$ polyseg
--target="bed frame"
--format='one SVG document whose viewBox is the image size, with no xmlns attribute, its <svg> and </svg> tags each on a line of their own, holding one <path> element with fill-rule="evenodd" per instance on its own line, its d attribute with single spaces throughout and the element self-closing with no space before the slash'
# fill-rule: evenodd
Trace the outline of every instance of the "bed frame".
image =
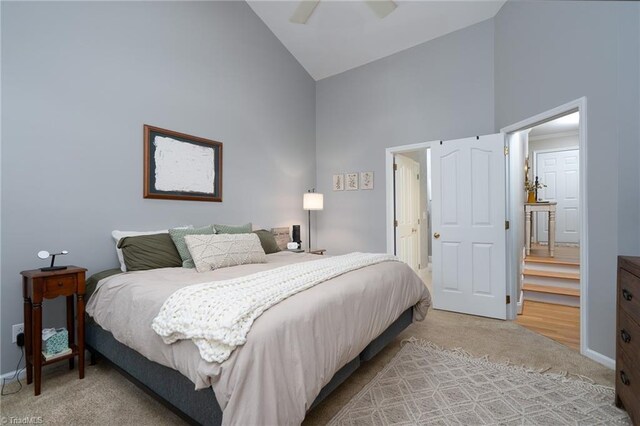
<svg viewBox="0 0 640 426">
<path fill-rule="evenodd" d="M 88 317 L 85 328 L 85 344 L 91 355 L 91 364 L 95 364 L 96 357 L 105 359 L 128 379 L 156 399 L 190 424 L 207 425 L 220 425 L 222 421 L 222 412 L 211 387 L 203 390 L 195 391 L 193 382 L 177 371 L 149 360 L 134 350 L 117 341 L 112 334 L 104 330 Z M 327 385 L 323 387 L 310 408 L 314 408 L 360 367 L 362 362 L 370 360 L 412 322 L 412 307 L 405 311 L 382 333 L 367 345 L 362 352 L 338 371 Z"/>
</svg>

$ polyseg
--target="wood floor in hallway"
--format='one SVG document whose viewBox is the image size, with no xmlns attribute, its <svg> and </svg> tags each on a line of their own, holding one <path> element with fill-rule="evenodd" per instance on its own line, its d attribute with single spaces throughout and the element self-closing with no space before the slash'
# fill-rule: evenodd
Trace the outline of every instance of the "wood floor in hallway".
<svg viewBox="0 0 640 426">
<path fill-rule="evenodd" d="M 525 300 L 522 315 L 518 315 L 516 322 L 522 326 L 556 341 L 574 350 L 579 351 L 580 343 L 580 308 Z"/>
<path fill-rule="evenodd" d="M 537 243 L 532 243 L 530 255 L 526 257 L 540 260 L 541 259 L 548 259 L 552 264 L 554 260 L 560 263 L 568 262 L 571 263 L 579 264 L 580 256 L 580 250 L 579 246 L 566 246 L 560 245 L 555 247 L 555 255 L 553 258 L 549 257 L 548 246 Z"/>
</svg>

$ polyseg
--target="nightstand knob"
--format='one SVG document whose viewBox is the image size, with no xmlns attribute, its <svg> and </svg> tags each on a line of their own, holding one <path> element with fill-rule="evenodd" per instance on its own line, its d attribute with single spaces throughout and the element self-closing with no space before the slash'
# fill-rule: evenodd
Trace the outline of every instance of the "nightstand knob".
<svg viewBox="0 0 640 426">
<path fill-rule="evenodd" d="M 64 283 L 61 281 L 60 281 L 57 283 L 58 287 L 63 287 Z"/>
</svg>

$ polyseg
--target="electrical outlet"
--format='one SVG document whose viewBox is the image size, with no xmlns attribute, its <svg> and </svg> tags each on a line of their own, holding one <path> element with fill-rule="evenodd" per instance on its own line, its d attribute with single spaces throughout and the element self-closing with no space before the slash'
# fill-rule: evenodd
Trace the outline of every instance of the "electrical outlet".
<svg viewBox="0 0 640 426">
<path fill-rule="evenodd" d="M 20 324 L 16 324 L 12 326 L 12 343 L 16 343 L 17 341 L 17 335 L 21 333 L 24 333 L 24 324 L 22 323 Z"/>
</svg>

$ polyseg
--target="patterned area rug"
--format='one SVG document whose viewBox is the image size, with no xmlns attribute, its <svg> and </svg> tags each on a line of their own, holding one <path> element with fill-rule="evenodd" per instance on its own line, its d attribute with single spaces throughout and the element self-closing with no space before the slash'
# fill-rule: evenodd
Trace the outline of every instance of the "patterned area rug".
<svg viewBox="0 0 640 426">
<path fill-rule="evenodd" d="M 614 406 L 614 389 L 573 379 L 557 374 L 546 374 L 530 369 L 510 365 L 493 363 L 484 358 L 474 358 L 461 350 L 444 350 L 429 342 L 412 339 L 405 342 L 404 346 L 385 368 L 331 420 L 330 425 L 576 425 L 631 425 L 630 420 L 625 412 Z"/>
</svg>

